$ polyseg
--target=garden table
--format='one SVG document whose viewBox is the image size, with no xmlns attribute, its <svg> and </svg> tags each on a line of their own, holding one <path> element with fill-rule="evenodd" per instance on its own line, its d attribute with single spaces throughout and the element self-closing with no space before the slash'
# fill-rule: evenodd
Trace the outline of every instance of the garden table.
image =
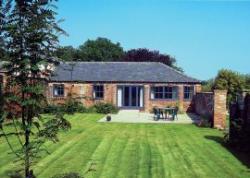
<svg viewBox="0 0 250 178">
<path fill-rule="evenodd" d="M 176 108 L 174 107 L 156 107 L 156 108 L 161 115 L 163 116 L 164 113 L 165 115 L 165 119 L 169 119 L 169 115 L 172 114 L 172 116 Z"/>
</svg>

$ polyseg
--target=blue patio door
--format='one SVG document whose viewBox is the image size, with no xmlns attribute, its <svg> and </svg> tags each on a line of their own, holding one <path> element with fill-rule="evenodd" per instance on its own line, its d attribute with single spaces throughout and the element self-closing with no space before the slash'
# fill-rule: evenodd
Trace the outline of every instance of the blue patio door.
<svg viewBox="0 0 250 178">
<path fill-rule="evenodd" d="M 138 108 L 143 107 L 143 87 L 141 86 L 121 86 L 117 89 L 121 91 L 120 98 L 121 96 L 121 104 L 123 108 Z M 119 98 L 118 99 L 119 101 Z"/>
</svg>

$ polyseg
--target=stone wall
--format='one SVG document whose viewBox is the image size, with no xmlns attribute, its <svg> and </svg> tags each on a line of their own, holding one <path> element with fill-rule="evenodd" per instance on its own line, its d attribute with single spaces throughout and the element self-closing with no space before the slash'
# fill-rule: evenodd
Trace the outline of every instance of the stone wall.
<svg viewBox="0 0 250 178">
<path fill-rule="evenodd" d="M 222 129 L 226 128 L 226 118 L 227 110 L 226 105 L 227 95 L 227 91 L 223 90 L 215 90 L 212 92 L 201 92 L 196 94 L 195 99 L 195 112 L 200 115 L 209 119 L 212 121 L 213 127 Z"/>
</svg>

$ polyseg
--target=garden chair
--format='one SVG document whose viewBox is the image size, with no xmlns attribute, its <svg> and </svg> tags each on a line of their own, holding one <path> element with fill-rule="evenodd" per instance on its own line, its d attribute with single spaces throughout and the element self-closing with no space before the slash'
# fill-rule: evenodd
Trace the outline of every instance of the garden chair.
<svg viewBox="0 0 250 178">
<path fill-rule="evenodd" d="M 176 117 L 177 121 L 178 119 L 178 114 L 179 108 L 178 107 L 174 107 L 176 108 L 174 109 L 172 115 L 174 121 Z"/>
<path fill-rule="evenodd" d="M 160 113 L 158 109 L 157 108 L 153 108 L 154 117 L 154 121 L 155 119 L 156 121 L 160 119 Z"/>
<path fill-rule="evenodd" d="M 168 111 L 170 110 L 165 110 L 164 112 L 165 116 L 165 120 L 168 120 L 169 119 L 169 115 L 172 114 Z"/>
</svg>

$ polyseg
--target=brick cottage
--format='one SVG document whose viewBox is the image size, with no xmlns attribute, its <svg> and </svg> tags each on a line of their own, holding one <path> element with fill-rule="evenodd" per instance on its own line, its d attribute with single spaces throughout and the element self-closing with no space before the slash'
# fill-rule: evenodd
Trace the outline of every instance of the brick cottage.
<svg viewBox="0 0 250 178">
<path fill-rule="evenodd" d="M 178 106 L 181 111 L 188 112 L 194 112 L 206 118 L 210 118 L 213 122 L 213 126 L 219 128 L 226 128 L 226 99 L 227 91 L 216 90 L 213 92 L 207 93 L 201 92 L 201 82 L 193 78 L 187 76 L 164 64 L 155 62 L 61 62 L 54 66 L 48 66 L 53 71 L 52 74 L 46 81 L 47 87 L 46 93 L 47 99 L 50 104 L 64 104 L 69 95 L 75 98 L 87 107 L 91 106 L 99 102 L 107 103 L 111 103 L 121 109 L 136 109 L 142 111 L 148 112 L 152 111 L 153 107 Z M 6 82 L 6 71 L 4 71 L 0 62 L 0 98 L 3 87 Z"/>
<path fill-rule="evenodd" d="M 48 92 L 47 94 L 49 102 L 54 103 L 63 103 L 68 95 L 70 93 L 81 101 L 87 107 L 99 102 L 107 102 L 124 109 L 138 109 L 142 111 L 151 111 L 154 106 L 159 106 L 178 105 L 182 111 L 193 111 L 193 96 L 202 89 L 200 81 L 187 76 L 162 63 L 150 62 L 73 62 L 67 63 L 61 63 L 55 67 L 55 70 L 48 83 Z"/>
</svg>

